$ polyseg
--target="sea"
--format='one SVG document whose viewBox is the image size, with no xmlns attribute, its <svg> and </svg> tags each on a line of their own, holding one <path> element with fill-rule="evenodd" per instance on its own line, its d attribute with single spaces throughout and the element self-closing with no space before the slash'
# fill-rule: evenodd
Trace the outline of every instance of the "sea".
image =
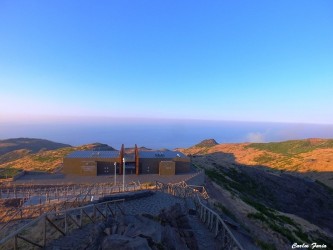
<svg viewBox="0 0 333 250">
<path fill-rule="evenodd" d="M 227 121 L 178 120 L 128 120 L 101 120 L 97 121 L 91 120 L 72 120 L 69 122 L 4 122 L 0 123 L 0 140 L 11 138 L 39 138 L 69 144 L 75 146 L 97 142 L 107 144 L 117 149 L 123 144 L 127 147 L 132 147 L 136 144 L 140 147 L 145 147 L 155 149 L 163 149 L 186 148 L 194 145 L 205 139 L 214 139 L 219 143 L 267 142 L 272 142 L 310 138 L 333 138 L 333 124 L 312 124 L 290 123 L 249 122 Z"/>
</svg>

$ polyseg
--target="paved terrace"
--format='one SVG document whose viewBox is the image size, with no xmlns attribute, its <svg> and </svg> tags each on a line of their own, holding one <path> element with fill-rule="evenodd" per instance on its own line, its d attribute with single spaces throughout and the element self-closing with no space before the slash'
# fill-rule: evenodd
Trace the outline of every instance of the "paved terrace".
<svg viewBox="0 0 333 250">
<path fill-rule="evenodd" d="M 81 176 L 71 175 L 57 174 L 35 173 L 28 173 L 13 182 L 13 184 L 28 184 L 59 185 L 77 184 L 98 183 L 114 183 L 114 175 L 92 176 Z M 144 183 L 158 181 L 165 183 L 177 183 L 182 181 L 186 181 L 190 179 L 197 173 L 193 169 L 190 173 L 180 174 L 169 176 L 162 176 L 158 174 L 143 174 L 137 175 L 133 174 L 129 174 L 125 176 L 125 180 L 126 184 L 137 182 Z M 117 184 L 122 184 L 123 176 L 121 175 L 116 175 Z M 196 184 L 195 182 L 190 184 Z"/>
</svg>

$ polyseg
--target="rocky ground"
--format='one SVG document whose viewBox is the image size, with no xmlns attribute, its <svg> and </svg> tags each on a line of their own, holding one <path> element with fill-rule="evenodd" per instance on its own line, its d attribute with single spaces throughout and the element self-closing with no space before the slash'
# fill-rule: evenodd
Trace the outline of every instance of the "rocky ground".
<svg viewBox="0 0 333 250">
<path fill-rule="evenodd" d="M 273 172 L 264 168 L 250 167 L 238 164 L 226 165 L 208 155 L 200 158 L 195 159 L 193 163 L 202 164 L 204 157 L 206 157 L 205 162 L 206 173 L 211 180 L 206 181 L 206 188 L 216 206 L 231 220 L 246 230 L 257 244 L 263 248 L 280 249 L 285 249 L 290 247 L 293 242 L 314 242 L 321 243 L 331 246 L 333 242 L 332 226 L 333 224 L 333 198 L 332 191 L 327 187 L 318 182 L 308 179 L 301 178 L 282 172 Z"/>
<path fill-rule="evenodd" d="M 198 220 L 196 215 L 188 215 L 187 207 L 184 200 L 164 193 L 156 192 L 154 195 L 139 199 L 132 200 L 125 202 L 125 207 L 126 215 L 116 218 L 110 217 L 104 222 L 97 224 L 91 224 L 80 230 L 73 231 L 72 234 L 58 239 L 50 243 L 46 249 L 147 249 L 219 249 L 220 243 L 214 238 L 212 233 Z"/>
</svg>

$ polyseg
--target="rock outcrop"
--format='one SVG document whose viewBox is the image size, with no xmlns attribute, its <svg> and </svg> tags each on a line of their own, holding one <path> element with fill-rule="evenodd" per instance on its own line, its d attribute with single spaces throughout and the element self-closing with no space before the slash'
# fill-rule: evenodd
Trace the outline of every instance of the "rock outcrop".
<svg viewBox="0 0 333 250">
<path fill-rule="evenodd" d="M 90 235 L 90 249 L 99 249 L 103 250 L 112 249 L 161 249 L 172 249 L 176 250 L 189 249 L 198 249 L 198 245 L 190 226 L 186 215 L 182 212 L 180 204 L 178 203 L 166 210 L 162 210 L 159 215 L 155 217 L 149 214 L 131 215 L 123 215 L 117 218 L 109 217 L 106 222 L 95 225 L 95 226 Z"/>
<path fill-rule="evenodd" d="M 218 144 L 215 139 L 206 139 L 202 141 L 194 146 L 195 147 L 212 147 L 218 145 Z"/>
</svg>

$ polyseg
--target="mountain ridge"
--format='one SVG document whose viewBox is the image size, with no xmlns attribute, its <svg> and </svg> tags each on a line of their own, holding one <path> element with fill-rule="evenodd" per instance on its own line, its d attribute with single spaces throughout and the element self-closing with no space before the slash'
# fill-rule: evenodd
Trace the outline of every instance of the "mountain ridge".
<svg viewBox="0 0 333 250">
<path fill-rule="evenodd" d="M 40 151 L 41 150 L 52 150 L 61 148 L 66 147 L 71 147 L 71 145 L 50 141 L 51 140 L 32 138 L 26 138 L 22 137 L 20 138 L 12 138 L 8 139 L 0 140 L 0 156 L 10 152 L 12 151 L 19 150 L 23 149 L 28 150 L 32 153 L 36 153 Z"/>
<path fill-rule="evenodd" d="M 198 148 L 205 147 L 212 147 L 218 145 L 218 144 L 215 139 L 207 139 L 203 140 L 199 143 L 191 147 L 200 147 Z"/>
<path fill-rule="evenodd" d="M 193 146 L 188 148 L 179 148 L 178 150 L 185 154 L 194 156 L 195 157 L 199 155 L 209 155 L 216 158 L 224 165 L 241 164 L 251 167 L 263 166 L 276 171 L 286 171 L 295 174 L 304 174 L 309 177 L 320 181 L 333 188 L 333 139 L 329 139 L 309 138 L 311 139 L 295 140 L 291 140 L 279 142 L 259 143 L 239 143 L 219 144 L 214 146 L 202 147 L 197 147 Z"/>
<path fill-rule="evenodd" d="M 222 213 L 229 215 L 228 220 L 233 217 L 240 221 L 251 230 L 255 239 L 261 244 L 280 246 L 289 246 L 293 242 L 321 242 L 330 244 L 331 240 L 330 232 L 332 228 L 333 187 L 332 183 L 333 177 L 333 139 L 310 139 L 268 143 L 243 143 L 219 144 L 211 139 L 205 140 L 200 145 L 178 150 L 191 156 L 193 166 L 204 170 L 207 176 L 205 186 L 210 196 L 212 189 L 216 193 L 211 204 Z M 100 150 L 113 147 L 100 143 L 94 143 L 73 147 L 65 147 L 53 150 L 41 150 L 36 153 L 32 153 L 24 148 L 12 151 L 8 154 L 22 154 L 22 158 L 0 164 L 0 176 L 12 176 L 20 170 L 52 172 L 61 169 L 62 160 L 64 156 L 75 150 Z M 286 248 L 265 248 L 263 249 L 287 249 Z"/>
<path fill-rule="evenodd" d="M 326 176 L 321 173 L 328 172 L 333 172 L 333 139 L 326 139 L 310 138 L 301 140 L 292 140 L 280 142 L 260 143 L 241 143 L 219 144 L 213 139 L 204 140 L 194 146 L 187 148 L 178 148 L 176 149 L 187 155 L 204 155 L 218 153 L 224 153 L 219 155 L 219 160 L 225 165 L 231 165 L 235 163 L 251 166 L 265 166 L 273 170 L 284 171 L 289 171 L 295 173 L 307 173 L 310 178 L 315 178 L 332 187 L 333 186 L 331 173 Z M 107 144 L 97 143 L 87 144 L 75 147 L 67 144 L 63 144 L 40 139 L 18 138 L 14 138 L 0 141 L 0 148 L 3 152 L 0 156 L 0 169 L 14 168 L 23 170 L 22 165 L 27 170 L 37 169 L 43 171 L 51 171 L 61 165 L 63 157 L 67 154 L 75 150 L 116 150 Z M 45 141 L 54 145 L 61 147 L 57 149 L 50 149 L 45 147 Z M 31 152 L 31 147 L 26 147 L 30 139 L 34 145 L 34 153 Z M 43 142 L 37 148 L 35 144 L 39 141 Z M 15 140 L 22 142 L 15 144 Z M 142 147 L 139 149 L 146 149 Z"/>
<path fill-rule="evenodd" d="M 328 247 L 333 245 L 332 223 L 333 191 L 333 152 L 332 139 L 311 139 L 295 140 L 273 143 L 244 143 L 222 144 L 204 147 L 193 146 L 188 148 L 179 150 L 191 156 L 193 166 L 204 170 L 207 177 L 205 187 L 211 198 L 211 204 L 225 216 L 226 220 L 245 228 L 249 230 L 255 242 L 264 249 L 286 249 L 296 242 L 320 242 Z"/>
<path fill-rule="evenodd" d="M 64 144 L 42 139 L 30 138 L 11 138 L 13 139 L 0 140 L 0 178 L 12 177 L 20 171 L 24 170 L 29 171 L 39 171 L 52 172 L 60 168 L 61 168 L 64 156 L 76 150 L 97 150 L 101 151 L 108 150 L 115 150 L 114 148 L 106 144 L 100 143 L 92 143 L 74 147 L 68 144 Z"/>
</svg>

